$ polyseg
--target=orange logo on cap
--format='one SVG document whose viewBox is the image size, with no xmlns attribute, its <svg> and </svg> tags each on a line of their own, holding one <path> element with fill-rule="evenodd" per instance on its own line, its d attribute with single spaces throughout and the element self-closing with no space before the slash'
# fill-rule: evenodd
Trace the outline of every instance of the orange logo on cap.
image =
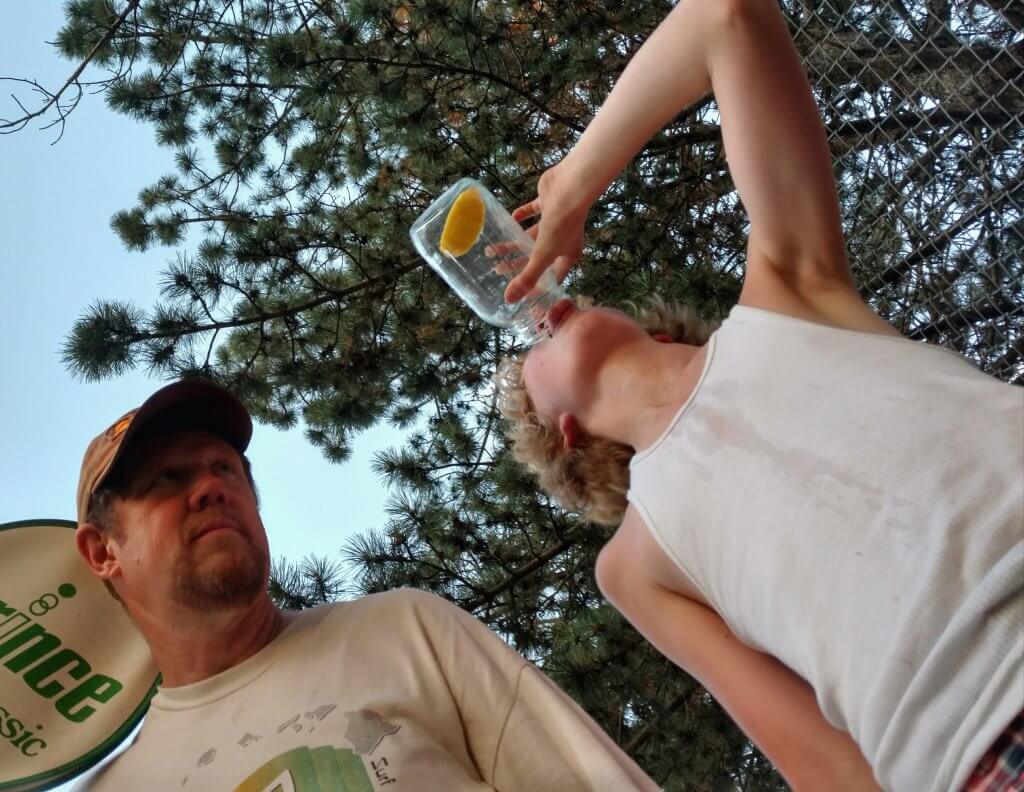
<svg viewBox="0 0 1024 792">
<path fill-rule="evenodd" d="M 121 436 L 127 429 L 131 423 L 133 416 L 128 416 L 118 421 L 110 430 L 111 440 L 115 439 Z"/>
</svg>

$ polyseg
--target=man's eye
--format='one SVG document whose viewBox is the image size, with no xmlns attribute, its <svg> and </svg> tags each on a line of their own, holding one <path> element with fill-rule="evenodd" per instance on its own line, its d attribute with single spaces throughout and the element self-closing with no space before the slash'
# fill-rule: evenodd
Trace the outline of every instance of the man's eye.
<svg viewBox="0 0 1024 792">
<path fill-rule="evenodd" d="M 152 482 L 154 486 L 160 486 L 175 485 L 180 483 L 185 479 L 187 472 L 185 468 L 174 466 L 160 468 L 155 472 L 152 478 Z"/>
</svg>

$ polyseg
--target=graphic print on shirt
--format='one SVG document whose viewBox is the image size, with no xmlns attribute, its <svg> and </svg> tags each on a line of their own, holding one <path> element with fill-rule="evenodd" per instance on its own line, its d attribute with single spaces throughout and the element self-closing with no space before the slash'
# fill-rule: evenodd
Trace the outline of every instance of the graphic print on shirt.
<svg viewBox="0 0 1024 792">
<path fill-rule="evenodd" d="M 281 754 L 266 763 L 235 788 L 234 792 L 373 792 L 373 785 L 361 758 L 350 749 L 337 749 L 330 745 L 312 748 L 300 747 Z"/>
<path fill-rule="evenodd" d="M 386 736 L 396 733 L 400 727 L 387 721 L 377 713 L 371 710 L 359 710 L 344 713 L 349 720 L 345 738 L 352 744 L 356 754 L 365 755 L 372 753 Z"/>
<path fill-rule="evenodd" d="M 386 756 L 369 758 L 385 738 L 398 732 L 400 728 L 372 710 L 345 711 L 348 722 L 345 738 L 354 748 L 337 748 L 331 745 L 295 748 L 270 759 L 235 788 L 235 792 L 374 792 L 374 781 L 381 787 L 396 783 L 397 779 L 389 774 L 390 767 Z M 278 734 L 287 729 L 302 730 L 302 725 L 298 723 L 299 715 L 278 726 Z M 307 715 L 322 719 L 335 708 L 332 704 Z M 239 744 L 244 747 L 259 740 L 259 736 L 248 732 Z M 209 764 L 216 752 L 212 749 L 201 757 L 201 764 Z"/>
</svg>

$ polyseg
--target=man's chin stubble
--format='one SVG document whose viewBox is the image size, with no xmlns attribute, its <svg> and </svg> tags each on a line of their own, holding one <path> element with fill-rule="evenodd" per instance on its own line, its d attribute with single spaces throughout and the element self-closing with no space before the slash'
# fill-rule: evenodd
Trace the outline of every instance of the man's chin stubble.
<svg viewBox="0 0 1024 792">
<path fill-rule="evenodd" d="M 179 604 L 196 611 L 220 610 L 248 604 L 264 590 L 265 564 L 253 548 L 247 548 L 248 553 L 234 556 L 235 563 L 228 565 L 218 565 L 213 569 L 199 569 L 195 566 L 190 566 L 180 571 L 176 590 Z"/>
</svg>

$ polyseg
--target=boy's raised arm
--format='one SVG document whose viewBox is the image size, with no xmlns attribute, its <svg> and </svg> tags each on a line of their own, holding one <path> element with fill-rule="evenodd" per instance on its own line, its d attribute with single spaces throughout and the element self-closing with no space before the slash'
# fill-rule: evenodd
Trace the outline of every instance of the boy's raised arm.
<svg viewBox="0 0 1024 792">
<path fill-rule="evenodd" d="M 794 46 L 775 0 L 682 0 L 632 58 L 615 87 L 571 152 L 540 179 L 537 199 L 516 210 L 517 220 L 543 212 L 537 244 L 528 266 L 510 285 L 506 296 L 512 301 L 533 286 L 541 272 L 561 256 L 558 274 L 562 275 L 579 251 L 574 247 L 588 208 L 648 140 L 679 113 L 713 90 L 720 111 L 723 139 L 730 170 L 750 218 L 749 267 L 771 266 L 788 278 L 811 283 L 852 283 L 846 260 L 835 185 L 823 126 Z"/>
</svg>

